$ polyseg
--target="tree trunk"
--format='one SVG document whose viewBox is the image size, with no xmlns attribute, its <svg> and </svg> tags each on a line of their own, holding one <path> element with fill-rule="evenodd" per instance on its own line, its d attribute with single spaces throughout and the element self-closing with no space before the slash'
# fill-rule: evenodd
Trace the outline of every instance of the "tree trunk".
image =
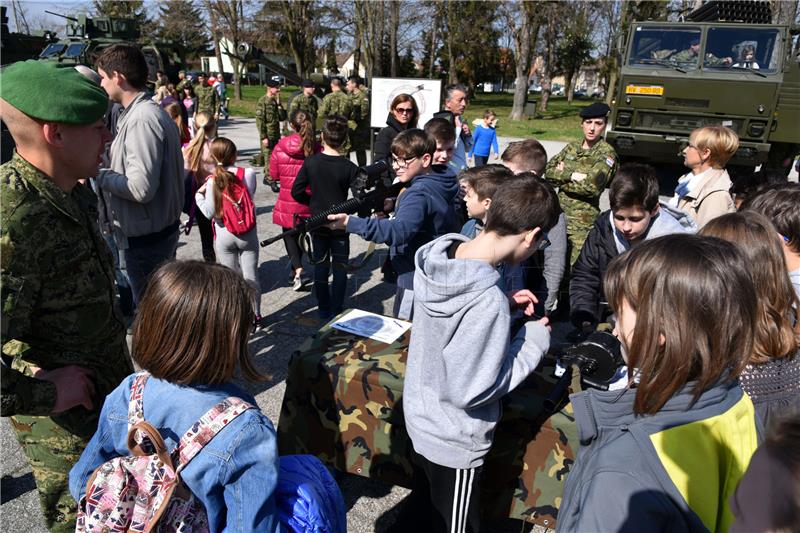
<svg viewBox="0 0 800 533">
<path fill-rule="evenodd" d="M 391 77 L 397 77 L 398 58 L 397 41 L 399 27 L 400 13 L 400 4 L 399 0 L 390 0 L 389 6 L 390 12 L 390 73 Z"/>
<path fill-rule="evenodd" d="M 549 99 L 552 89 L 552 79 L 555 60 L 555 53 L 557 44 L 556 11 L 556 7 L 553 3 L 549 3 L 545 15 L 547 22 L 545 34 L 546 43 L 546 52 L 542 74 L 543 78 L 540 111 L 546 112 Z"/>
<path fill-rule="evenodd" d="M 573 81 L 576 73 L 572 72 L 565 73 L 565 96 L 566 94 L 568 104 L 571 105 L 573 100 Z"/>
<path fill-rule="evenodd" d="M 305 38 L 306 28 L 298 26 L 298 20 L 304 25 L 307 21 L 307 1 L 301 1 L 291 2 L 285 1 L 280 3 L 280 7 L 284 20 L 287 38 L 289 42 L 289 46 L 295 61 L 297 75 L 303 78 L 306 72 L 305 61 L 306 54 L 305 45 Z"/>
<path fill-rule="evenodd" d="M 217 15 L 211 0 L 206 0 L 205 4 L 209 17 L 211 33 L 214 47 L 214 52 L 217 63 L 218 71 L 224 71 L 219 41 L 219 29 L 217 19 Z"/>
<path fill-rule="evenodd" d="M 456 62 L 454 57 L 455 47 L 454 41 L 456 37 L 454 29 L 455 27 L 455 9 L 452 2 L 450 2 L 445 4 L 444 9 L 446 9 L 447 26 L 448 30 L 446 36 L 446 45 L 448 57 L 448 84 L 453 84 L 458 83 L 458 77 L 456 71 Z"/>
<path fill-rule="evenodd" d="M 532 52 L 531 41 L 531 34 L 532 18 L 526 1 L 521 3 L 519 17 L 520 20 L 519 25 L 513 32 L 513 36 L 515 45 L 516 65 L 515 87 L 513 103 L 511 112 L 509 116 L 510 120 L 520 120 L 523 118 L 524 108 L 527 98 L 528 84 L 528 77 L 530 70 Z"/>
<path fill-rule="evenodd" d="M 436 14 L 433 18 L 433 24 L 431 30 L 431 41 L 430 45 L 431 49 L 430 61 L 428 69 L 428 77 L 432 79 L 434 76 L 434 70 L 436 58 L 436 41 L 437 43 L 436 33 L 438 26 L 439 17 L 438 14 L 438 7 L 434 9 L 436 9 Z"/>
</svg>

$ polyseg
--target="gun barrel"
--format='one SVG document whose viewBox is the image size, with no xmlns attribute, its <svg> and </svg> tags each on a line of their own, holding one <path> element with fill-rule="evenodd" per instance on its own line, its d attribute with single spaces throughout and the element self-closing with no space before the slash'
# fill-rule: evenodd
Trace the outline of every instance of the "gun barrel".
<svg viewBox="0 0 800 533">
<path fill-rule="evenodd" d="M 53 15 L 64 18 L 71 21 L 76 22 L 78 22 L 78 19 L 73 17 L 57 13 L 50 11 L 46 10 L 43 12 Z"/>
</svg>

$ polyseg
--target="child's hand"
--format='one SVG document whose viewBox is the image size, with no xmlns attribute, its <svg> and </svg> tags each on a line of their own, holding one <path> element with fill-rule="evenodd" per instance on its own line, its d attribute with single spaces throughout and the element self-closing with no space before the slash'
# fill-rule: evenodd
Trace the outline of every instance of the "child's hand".
<svg viewBox="0 0 800 533">
<path fill-rule="evenodd" d="M 346 229 L 347 223 L 349 219 L 349 215 L 344 213 L 338 214 L 332 214 L 327 217 L 331 222 L 326 226 L 332 230 L 342 230 Z"/>
<path fill-rule="evenodd" d="M 518 309 L 522 309 L 525 316 L 534 316 L 534 304 L 538 303 L 538 300 L 530 290 L 524 289 L 513 292 L 508 292 L 507 296 L 511 310 Z"/>
<path fill-rule="evenodd" d="M 547 330 L 550 331 L 552 330 L 550 325 L 549 324 L 549 317 L 545 316 L 538 320 L 537 323 L 541 324 L 542 326 L 546 327 Z"/>
</svg>

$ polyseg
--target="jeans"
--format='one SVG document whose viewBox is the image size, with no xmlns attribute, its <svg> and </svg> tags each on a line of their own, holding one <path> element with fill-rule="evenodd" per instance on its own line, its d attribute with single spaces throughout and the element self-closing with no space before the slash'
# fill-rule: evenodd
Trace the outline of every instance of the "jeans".
<svg viewBox="0 0 800 533">
<path fill-rule="evenodd" d="M 138 305 L 144 292 L 149 275 L 165 262 L 174 259 L 179 236 L 177 230 L 164 238 L 147 245 L 137 246 L 120 251 L 125 263 L 128 277 L 133 294 L 134 303 Z"/>
<path fill-rule="evenodd" d="M 129 283 L 124 260 L 113 236 L 104 234 L 104 238 L 111 251 L 114 260 L 116 284 L 121 311 L 126 319 L 132 317 L 134 309 L 132 291 Z"/>
<path fill-rule="evenodd" d="M 484 166 L 487 164 L 489 156 L 484 156 L 474 155 L 474 166 L 475 168 Z"/>
<path fill-rule="evenodd" d="M 349 258 L 349 235 L 335 236 L 320 234 L 312 234 L 313 260 L 315 264 L 323 258 L 326 260 L 314 265 L 314 292 L 318 302 L 318 311 L 320 318 L 325 319 L 333 317 L 342 311 L 347 285 L 347 272 L 345 268 Z M 333 260 L 333 283 L 329 286 L 328 279 L 331 268 L 331 260 Z"/>
</svg>

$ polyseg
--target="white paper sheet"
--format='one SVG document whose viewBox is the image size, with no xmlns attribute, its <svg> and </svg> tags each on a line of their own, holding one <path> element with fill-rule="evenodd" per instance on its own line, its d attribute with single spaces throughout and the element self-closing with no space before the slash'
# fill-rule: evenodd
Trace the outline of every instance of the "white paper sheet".
<svg viewBox="0 0 800 533">
<path fill-rule="evenodd" d="M 391 344 L 406 332 L 411 326 L 410 322 L 389 317 L 357 309 L 353 309 L 333 323 L 330 327 L 349 333 L 373 339 L 387 344 Z"/>
</svg>

